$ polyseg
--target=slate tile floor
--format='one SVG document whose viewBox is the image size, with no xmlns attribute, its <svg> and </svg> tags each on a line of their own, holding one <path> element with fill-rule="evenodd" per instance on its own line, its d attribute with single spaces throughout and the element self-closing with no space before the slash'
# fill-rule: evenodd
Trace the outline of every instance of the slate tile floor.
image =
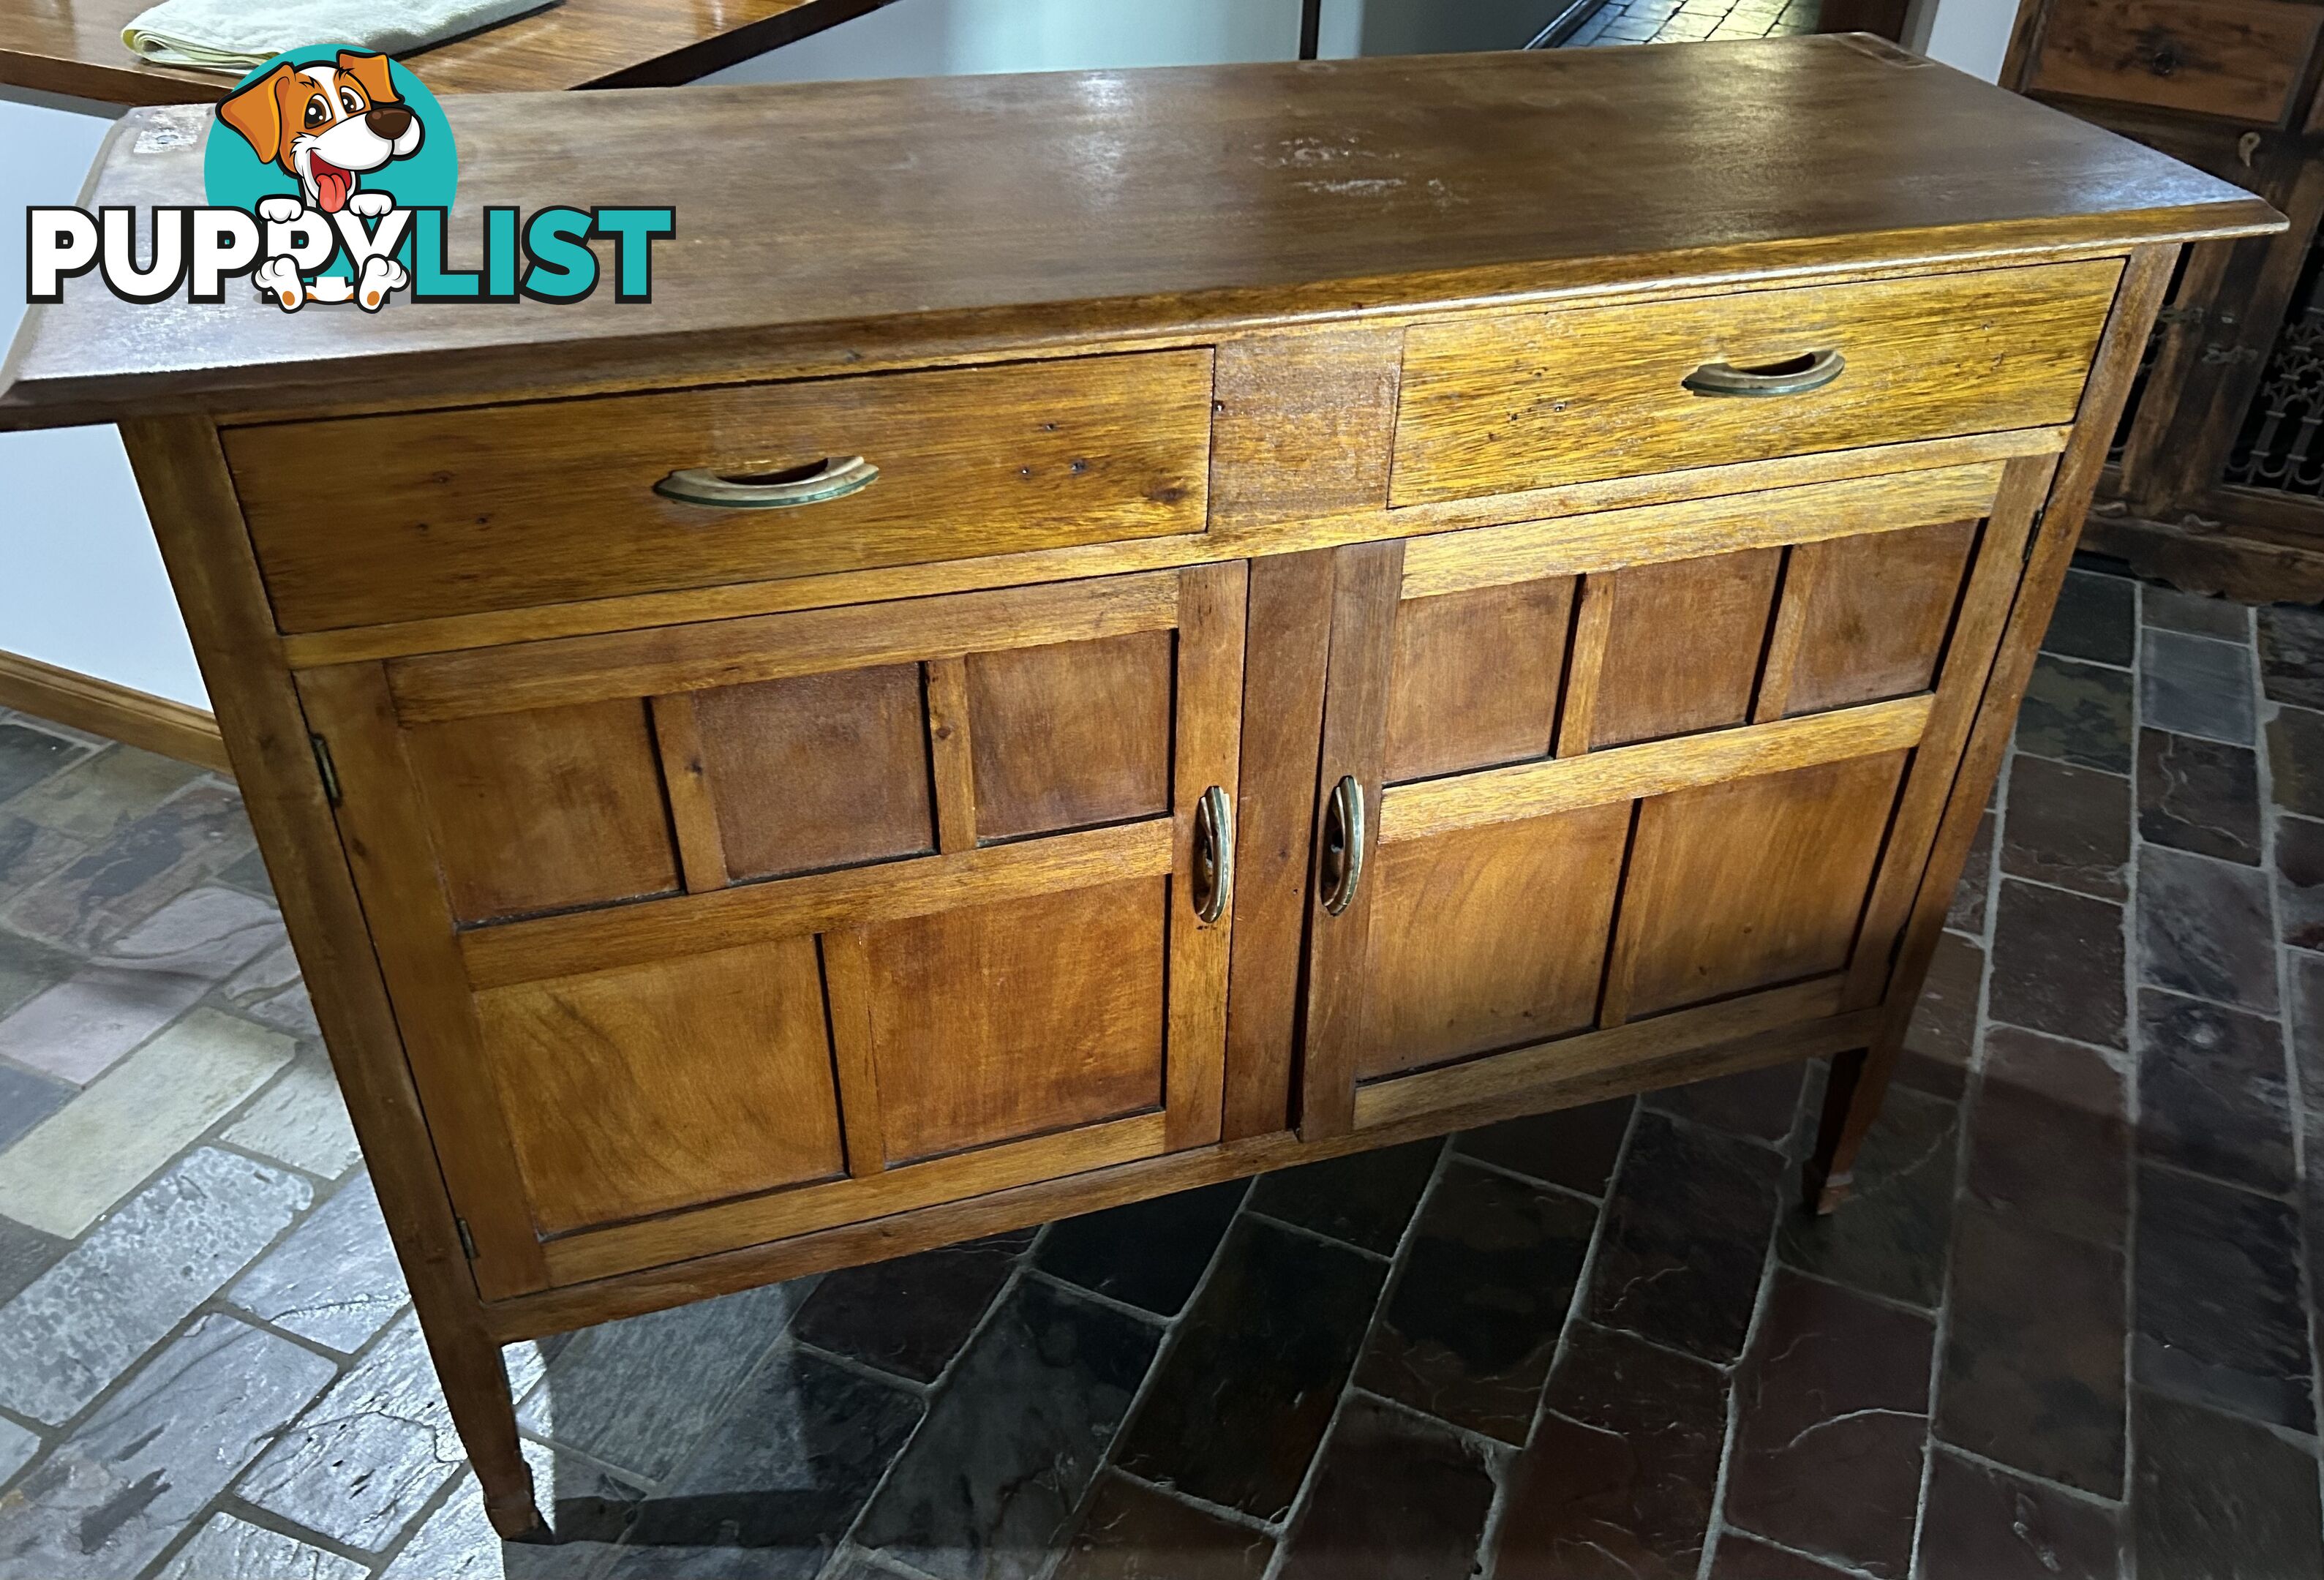
<svg viewBox="0 0 2324 1580">
<path fill-rule="evenodd" d="M 1609 0 L 1566 42 L 1566 47 L 1609 47 L 1619 45 L 1785 36 L 1814 32 L 1821 0 Z"/>
<path fill-rule="evenodd" d="M 1691 1576 L 1700 1580 L 2196 1580 L 2324 1575 L 2317 1432 L 2317 1283 L 2324 1274 L 2324 610 L 2247 608 L 2138 585 L 2091 562 L 2073 572 L 1857 1197 L 1829 1220 L 1798 1215 L 1790 1195 L 1817 1071 L 1765 1071 L 1226 1186 L 625 1322 L 507 1353 L 557 1545 L 504 1546 L 492 1537 L 425 1362 L 381 1220 L 232 790 L 189 768 L 0 715 L 0 1575 L 50 1579 L 795 1576 L 799 1580 L 1436 1580 Z"/>
</svg>

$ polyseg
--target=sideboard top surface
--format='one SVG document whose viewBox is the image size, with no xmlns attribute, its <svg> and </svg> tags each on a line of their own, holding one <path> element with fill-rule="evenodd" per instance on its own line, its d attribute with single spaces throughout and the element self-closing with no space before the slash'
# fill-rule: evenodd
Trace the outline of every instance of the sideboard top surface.
<svg viewBox="0 0 2324 1580">
<path fill-rule="evenodd" d="M 578 306 L 392 303 L 374 315 L 314 308 L 285 315 L 235 287 L 224 305 L 129 306 L 87 278 L 26 318 L 0 405 L 0 427 L 93 420 L 171 409 L 307 409 L 818 368 L 934 348 L 1161 335 L 1314 316 L 1676 282 L 1727 282 L 1801 269 L 2257 233 L 2282 221 L 2252 195 L 2098 128 L 1866 38 L 1826 36 L 1670 47 L 565 95 L 463 96 L 444 101 L 462 152 L 451 263 L 473 265 L 485 205 L 673 205 L 678 236 L 656 245 L 651 303 L 616 303 L 609 285 Z M 106 146 L 87 199 L 91 205 L 199 203 L 203 141 L 145 135 L 157 123 L 206 130 L 206 106 L 132 111 Z"/>
</svg>

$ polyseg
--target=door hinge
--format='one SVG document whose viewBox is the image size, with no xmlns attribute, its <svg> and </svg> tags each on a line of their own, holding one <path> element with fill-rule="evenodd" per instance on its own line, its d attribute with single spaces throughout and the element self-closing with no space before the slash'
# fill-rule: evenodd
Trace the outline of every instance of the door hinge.
<svg viewBox="0 0 2324 1580">
<path fill-rule="evenodd" d="M 327 739 L 319 734 L 310 733 L 309 739 L 318 772 L 328 803 L 336 808 L 341 801 L 341 790 L 332 755 Z"/>
<path fill-rule="evenodd" d="M 476 1259 L 478 1254 L 470 1227 L 466 1219 L 456 1215 L 455 1221 L 456 1233 L 466 1256 L 472 1261 Z"/>
</svg>

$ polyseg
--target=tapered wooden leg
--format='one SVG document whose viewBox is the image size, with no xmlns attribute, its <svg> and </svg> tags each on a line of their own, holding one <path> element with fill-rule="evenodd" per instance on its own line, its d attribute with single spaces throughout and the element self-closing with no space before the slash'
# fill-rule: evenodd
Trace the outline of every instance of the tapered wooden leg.
<svg viewBox="0 0 2324 1580">
<path fill-rule="evenodd" d="M 1835 1211 L 1848 1197 L 1853 1187 L 1853 1171 L 1864 1138 L 1877 1117 L 1901 1050 L 1901 1038 L 1884 1039 L 1870 1049 L 1851 1050 L 1834 1056 L 1825 1090 L 1815 1149 L 1803 1169 L 1804 1207 L 1819 1216 Z"/>
<path fill-rule="evenodd" d="M 479 1481 L 486 1513 L 495 1531 L 507 1540 L 546 1540 L 550 1530 L 537 1509 L 531 1472 L 521 1451 L 512 1398 L 499 1345 L 468 1313 L 420 1313 L 421 1324 L 451 1415 Z"/>
</svg>

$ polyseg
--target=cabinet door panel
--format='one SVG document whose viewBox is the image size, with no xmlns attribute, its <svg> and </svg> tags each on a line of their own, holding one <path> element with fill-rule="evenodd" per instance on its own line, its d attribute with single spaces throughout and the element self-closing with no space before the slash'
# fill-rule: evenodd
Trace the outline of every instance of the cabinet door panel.
<svg viewBox="0 0 2324 1580">
<path fill-rule="evenodd" d="M 1607 1014 L 1617 1021 L 1841 969 L 1848 964 L 1882 837 L 1888 825 L 1906 753 L 1889 753 L 1686 790 L 1641 802 L 1632 872 L 1627 886 Z"/>
<path fill-rule="evenodd" d="M 1572 1043 L 1571 1067 L 1673 1053 L 1668 1037 L 1622 1033 L 1628 1022 L 1671 1015 L 1692 1047 L 1802 1015 L 1846 1013 L 1877 999 L 1901 907 L 1925 866 L 1933 822 L 1977 707 L 2052 460 L 2035 456 L 1993 470 L 1970 493 L 1911 475 L 1855 485 L 1845 516 L 1817 504 L 1796 518 L 1797 541 L 1775 536 L 1801 490 L 1628 513 L 1619 536 L 1582 517 L 1338 551 L 1311 881 L 1300 1130 L 1322 1136 L 1528 1087 L 1560 1069 L 1554 1050 Z M 1366 856 L 1353 882 L 1344 878 L 1358 810 Z M 1632 542 L 1656 557 L 1644 565 L 1615 559 Z M 1435 718 L 1454 705 L 1475 707 L 1467 721 Z"/>
<path fill-rule="evenodd" d="M 1571 624 L 1575 583 L 1570 577 L 1489 587 L 1405 601 L 1398 609 L 1384 773 L 1389 782 L 1401 782 L 1545 755 L 1554 732 Z"/>
<path fill-rule="evenodd" d="M 678 878 L 644 704 L 630 698 L 424 725 L 409 732 L 406 748 L 423 787 L 455 915 L 472 922 L 673 892 Z"/>
<path fill-rule="evenodd" d="M 798 938 L 652 966 L 619 969 L 486 991 L 476 999 L 491 1068 L 540 1229 L 550 1234 L 844 1173 L 815 941 Z"/>
<path fill-rule="evenodd" d="M 1102 640 L 972 653 L 967 660 L 967 697 L 974 777 L 974 828 L 979 841 L 999 840 L 1158 815 L 1168 806 L 1173 651 L 1169 632 L 1151 632 Z"/>
<path fill-rule="evenodd" d="M 1595 1021 L 1611 912 L 1631 818 L 1627 802 L 1516 823 L 1456 831 L 1385 845 L 1371 881 L 1378 884 L 1364 986 L 1370 1006 L 1356 1072 L 1361 1081 L 1579 1030 Z"/>
<path fill-rule="evenodd" d="M 1216 1140 L 1221 1132 L 1230 902 L 1203 797 L 1237 792 L 1247 570 L 1234 564 L 906 602 L 469 652 L 404 666 L 350 665 L 301 678 L 310 716 L 350 767 L 339 815 L 455 1199 L 477 1233 L 479 1280 L 497 1295 L 590 1278 Z M 546 848 L 513 812 L 530 799 L 571 821 Z M 504 849 L 439 814 L 467 800 L 493 806 L 504 824 L 475 818 Z M 605 842 L 593 868 L 582 832 Z"/>
<path fill-rule="evenodd" d="M 1788 616 L 1796 600 L 1798 631 L 1778 698 L 1764 698 L 1758 716 L 1803 714 L 1924 691 L 1934 676 L 1961 592 L 1978 523 L 1967 520 L 1802 545 L 1792 550 L 1784 595 Z M 1776 663 L 1771 658 L 1769 687 L 1775 689 Z"/>
<path fill-rule="evenodd" d="M 1602 582 L 1612 600 L 1602 668 L 1597 679 L 1590 741 L 1597 748 L 1739 724 L 1748 718 L 1783 556 L 1778 550 L 1756 550 L 1626 568 L 1591 579 L 1593 594 Z"/>
<path fill-rule="evenodd" d="M 927 736 L 923 725 L 919 666 L 901 663 L 715 688 L 691 697 L 705 771 L 720 839 L 724 881 L 775 876 L 928 853 L 934 849 Z"/>
<path fill-rule="evenodd" d="M 889 1166 L 1160 1108 L 1164 1100 L 1165 1017 L 1164 947 L 1169 901 L 1167 879 L 1144 878 L 991 907 L 944 911 L 867 929 L 864 1012 L 877 1077 L 885 1154 Z"/>
</svg>

